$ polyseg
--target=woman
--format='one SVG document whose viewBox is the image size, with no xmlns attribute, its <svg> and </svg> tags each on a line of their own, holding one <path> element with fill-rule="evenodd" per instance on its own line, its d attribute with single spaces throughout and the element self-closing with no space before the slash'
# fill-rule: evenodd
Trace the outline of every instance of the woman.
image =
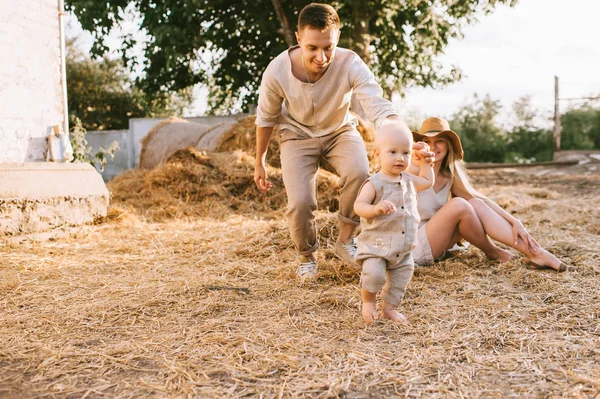
<svg viewBox="0 0 600 399">
<path fill-rule="evenodd" d="M 422 266 L 427 265 L 444 256 L 447 250 L 452 247 L 463 238 L 483 251 L 489 258 L 503 262 L 510 260 L 514 255 L 496 246 L 489 237 L 522 252 L 529 260 L 532 268 L 550 268 L 558 271 L 575 270 L 575 267 L 567 265 L 543 248 L 539 244 L 527 231 L 521 222 L 495 203 L 473 189 L 466 174 L 463 160 L 463 151 L 459 136 L 451 130 L 448 123 L 445 119 L 434 117 L 424 121 L 419 132 L 413 132 L 414 141 L 422 141 L 429 145 L 435 156 L 434 166 L 435 182 L 433 187 L 419 193 L 418 208 L 421 219 L 418 234 L 418 245 L 414 252 L 415 263 Z M 418 159 L 413 156 L 413 163 L 408 171 L 414 174 L 419 172 Z"/>
</svg>

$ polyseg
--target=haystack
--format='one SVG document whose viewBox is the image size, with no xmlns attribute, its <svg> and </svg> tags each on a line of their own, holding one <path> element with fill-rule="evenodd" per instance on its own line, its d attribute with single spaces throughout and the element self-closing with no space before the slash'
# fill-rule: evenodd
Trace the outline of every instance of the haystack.
<svg viewBox="0 0 600 399">
<path fill-rule="evenodd" d="M 111 205 L 131 209 L 143 219 L 160 222 L 176 218 L 228 215 L 232 211 L 242 214 L 251 214 L 284 210 L 286 206 L 286 196 L 280 169 L 269 167 L 268 174 L 273 186 L 269 193 L 260 192 L 253 181 L 255 158 L 241 151 L 216 153 L 207 153 L 190 147 L 175 152 L 166 162 L 151 170 L 143 169 L 130 170 L 112 179 L 107 185 L 112 195 Z M 320 209 L 334 212 L 339 208 L 338 193 L 339 185 L 337 176 L 320 169 L 317 178 L 318 203 Z"/>
<path fill-rule="evenodd" d="M 203 135 L 195 146 L 199 150 L 215 151 L 216 147 L 220 142 L 223 135 L 232 129 L 232 127 L 237 125 L 239 121 L 232 120 L 234 121 L 229 121 L 223 122 L 215 126 Z"/>
</svg>

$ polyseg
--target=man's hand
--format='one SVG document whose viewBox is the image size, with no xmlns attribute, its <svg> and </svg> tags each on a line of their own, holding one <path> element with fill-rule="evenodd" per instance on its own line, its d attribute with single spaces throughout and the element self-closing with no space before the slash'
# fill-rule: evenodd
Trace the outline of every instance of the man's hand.
<svg viewBox="0 0 600 399">
<path fill-rule="evenodd" d="M 254 181 L 257 186 L 260 190 L 264 192 L 268 192 L 272 187 L 272 183 L 267 180 L 267 174 L 266 169 L 263 163 L 256 163 L 255 166 L 254 177 Z"/>
<path fill-rule="evenodd" d="M 433 163 L 435 160 L 435 153 L 431 152 L 430 148 L 426 143 L 422 142 L 417 142 L 413 144 L 413 159 L 418 166 L 422 160 L 428 163 Z"/>
</svg>

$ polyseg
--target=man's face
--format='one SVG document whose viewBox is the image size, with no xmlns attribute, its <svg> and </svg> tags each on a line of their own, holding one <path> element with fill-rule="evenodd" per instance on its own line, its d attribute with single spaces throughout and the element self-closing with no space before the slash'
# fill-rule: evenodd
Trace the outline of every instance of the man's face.
<svg viewBox="0 0 600 399">
<path fill-rule="evenodd" d="M 306 69 L 312 73 L 317 74 L 323 73 L 327 68 L 333 59 L 336 46 L 339 40 L 340 32 L 336 27 L 322 32 L 317 29 L 312 29 L 309 27 L 305 27 L 300 32 L 296 32 L 296 37 L 303 56 Z"/>
</svg>

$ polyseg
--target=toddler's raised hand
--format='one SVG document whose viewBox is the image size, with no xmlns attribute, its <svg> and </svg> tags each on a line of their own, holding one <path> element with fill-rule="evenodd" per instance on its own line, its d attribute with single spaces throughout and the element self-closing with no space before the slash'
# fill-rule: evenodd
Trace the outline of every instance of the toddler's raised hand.
<svg viewBox="0 0 600 399">
<path fill-rule="evenodd" d="M 380 215 L 384 214 L 388 214 L 396 211 L 396 206 L 391 202 L 387 200 L 381 200 L 376 206 L 377 213 Z"/>
<path fill-rule="evenodd" d="M 421 142 L 416 142 L 413 146 L 413 154 L 419 164 L 422 161 L 429 163 L 434 161 L 435 155 L 431 150 L 428 144 Z"/>
</svg>

